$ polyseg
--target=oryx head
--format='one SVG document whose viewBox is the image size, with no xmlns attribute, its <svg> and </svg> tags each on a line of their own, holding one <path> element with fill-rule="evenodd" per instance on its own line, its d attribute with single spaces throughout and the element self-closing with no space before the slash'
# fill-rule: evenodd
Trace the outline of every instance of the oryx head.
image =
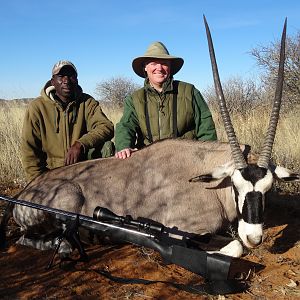
<svg viewBox="0 0 300 300">
<path fill-rule="evenodd" d="M 281 103 L 283 82 L 285 53 L 286 25 L 285 19 L 281 42 L 280 59 L 277 84 L 274 102 L 269 125 L 263 148 L 259 157 L 257 164 L 253 165 L 246 162 L 235 134 L 227 108 L 218 72 L 211 35 L 205 16 L 204 20 L 208 42 L 215 87 L 221 113 L 231 150 L 233 161 L 217 168 L 212 173 L 203 175 L 191 180 L 194 181 L 198 180 L 207 182 L 216 179 L 224 178 L 230 175 L 232 182 L 233 192 L 236 203 L 237 214 L 239 222 L 238 229 L 239 234 L 245 246 L 252 248 L 258 245 L 262 242 L 263 232 L 263 216 L 265 204 L 265 195 L 271 188 L 275 176 L 284 179 L 299 179 L 299 175 L 293 174 L 288 170 L 283 168 L 276 168 L 271 166 L 270 159 L 276 131 Z"/>
</svg>

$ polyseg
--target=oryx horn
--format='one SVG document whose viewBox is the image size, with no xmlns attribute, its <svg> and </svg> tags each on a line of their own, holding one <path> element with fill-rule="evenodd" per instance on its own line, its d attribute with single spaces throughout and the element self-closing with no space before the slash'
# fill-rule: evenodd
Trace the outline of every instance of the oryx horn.
<svg viewBox="0 0 300 300">
<path fill-rule="evenodd" d="M 273 106 L 270 118 L 269 126 L 267 132 L 262 150 L 257 163 L 258 166 L 267 169 L 269 164 L 270 159 L 271 157 L 272 149 L 274 142 L 277 124 L 278 123 L 279 115 L 281 104 L 284 76 L 285 51 L 286 32 L 287 22 L 286 18 L 285 21 L 281 39 L 280 59 L 279 63 L 277 83 L 276 89 Z"/>
<path fill-rule="evenodd" d="M 209 27 L 206 20 L 205 15 L 203 15 L 208 43 L 210 58 L 211 62 L 214 81 L 215 88 L 218 99 L 219 106 L 225 129 L 231 149 L 232 154 L 234 161 L 236 169 L 242 169 L 248 167 L 244 157 L 237 140 L 233 126 L 230 118 L 222 88 L 220 80 L 219 75 L 217 64 L 215 56 L 213 44 Z"/>
</svg>

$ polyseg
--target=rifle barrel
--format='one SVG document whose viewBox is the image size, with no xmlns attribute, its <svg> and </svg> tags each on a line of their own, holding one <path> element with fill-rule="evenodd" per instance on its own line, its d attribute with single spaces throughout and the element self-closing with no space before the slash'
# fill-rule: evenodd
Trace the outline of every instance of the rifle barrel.
<svg viewBox="0 0 300 300">
<path fill-rule="evenodd" d="M 99 226 L 103 226 L 108 227 L 112 229 L 122 230 L 128 233 L 134 233 L 148 238 L 152 238 L 156 237 L 153 234 L 136 230 L 129 227 L 117 225 L 109 223 L 99 221 L 87 216 L 80 214 L 59 209 L 46 206 L 31 202 L 0 195 L 0 200 L 2 200 L 13 203 L 19 205 L 26 206 L 35 209 L 41 210 L 50 213 L 55 214 L 57 219 L 59 219 L 62 221 L 66 221 L 70 218 L 74 220 L 74 219 L 78 218 L 80 225 L 88 229 L 91 228 L 95 229 Z M 91 226 L 92 223 L 96 226 Z"/>
</svg>

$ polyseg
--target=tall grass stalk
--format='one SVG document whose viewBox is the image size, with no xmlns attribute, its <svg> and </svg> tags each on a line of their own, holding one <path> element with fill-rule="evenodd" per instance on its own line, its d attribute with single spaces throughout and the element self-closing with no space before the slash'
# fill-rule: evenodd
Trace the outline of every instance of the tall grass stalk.
<svg viewBox="0 0 300 300">
<path fill-rule="evenodd" d="M 10 102 L 5 102 L 0 104 L 0 183 L 4 185 L 5 184 L 11 184 L 13 183 L 18 185 L 25 183 L 25 174 L 21 165 L 20 148 L 21 143 L 20 138 L 25 110 L 26 105 L 23 103 Z"/>
</svg>

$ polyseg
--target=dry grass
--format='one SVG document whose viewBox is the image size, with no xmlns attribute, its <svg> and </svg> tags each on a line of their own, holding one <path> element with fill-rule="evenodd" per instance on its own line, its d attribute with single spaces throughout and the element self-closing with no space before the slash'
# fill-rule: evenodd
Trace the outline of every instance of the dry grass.
<svg viewBox="0 0 300 300">
<path fill-rule="evenodd" d="M 102 106 L 102 109 L 103 111 L 106 115 L 114 124 L 118 123 L 123 113 L 123 109 L 120 108 L 115 106 L 105 106 L 107 107 Z"/>
<path fill-rule="evenodd" d="M 20 155 L 20 137 L 22 126 L 26 105 L 22 102 L 23 103 L 9 102 L 5 102 L 0 104 L 0 180 L 1 184 L 9 184 L 13 183 L 17 185 L 19 184 L 22 185 L 25 181 L 25 175 L 21 164 Z"/>
<path fill-rule="evenodd" d="M 281 115 L 278 124 L 275 141 L 273 149 L 273 158 L 279 163 L 291 168 L 295 167 L 299 170 L 300 156 L 300 146 L 299 142 L 300 136 L 299 130 L 300 124 L 299 120 L 300 106 L 299 108 Z M 263 108 L 258 108 L 254 111 L 251 111 L 244 116 L 236 114 L 237 115 L 232 116 L 232 122 L 236 132 L 237 137 L 240 143 L 245 143 L 251 145 L 253 152 L 260 152 L 263 143 L 265 134 L 269 123 L 270 112 Z M 223 125 L 219 115 L 214 112 L 213 114 L 217 129 L 219 139 L 226 141 L 227 139 Z"/>
<path fill-rule="evenodd" d="M 272 154 L 273 161 L 280 165 L 295 171 L 300 171 L 300 128 L 299 116 L 300 112 L 300 107 L 298 107 L 293 110 L 280 115 Z M 267 128 L 269 124 L 270 110 L 268 110 L 264 107 L 258 107 L 257 109 L 249 112 L 246 115 L 236 114 L 232 116 L 232 122 L 238 139 L 240 143 L 251 145 L 252 151 L 259 153 L 262 147 Z M 213 116 L 215 121 L 218 135 L 218 138 L 223 141 L 227 141 L 226 133 L 220 116 L 218 112 L 213 112 Z M 300 190 L 299 184 L 288 184 L 279 184 L 280 188 L 290 192 L 299 192 Z"/>
<path fill-rule="evenodd" d="M 2 184 L 14 183 L 24 183 L 24 173 L 22 169 L 20 158 L 20 135 L 26 106 L 24 103 L 12 102 L 6 102 L 0 105 L 0 180 Z M 279 122 L 273 152 L 273 158 L 279 164 L 287 167 L 296 171 L 300 169 L 300 142 L 299 118 L 300 106 L 294 110 L 284 114 L 282 114 Z M 254 111 L 250 111 L 247 115 L 241 115 L 237 114 L 232 116 L 232 121 L 235 128 L 237 137 L 241 143 L 245 143 L 251 145 L 254 152 L 259 152 L 260 150 L 269 120 L 269 110 L 262 108 L 258 108 Z M 102 107 L 105 114 L 116 124 L 119 120 L 122 114 L 122 110 L 111 107 Z M 213 116 L 216 124 L 219 139 L 223 141 L 227 140 L 223 125 L 218 112 L 213 112 Z M 296 186 L 296 190 L 299 190 L 299 186 Z"/>
</svg>

